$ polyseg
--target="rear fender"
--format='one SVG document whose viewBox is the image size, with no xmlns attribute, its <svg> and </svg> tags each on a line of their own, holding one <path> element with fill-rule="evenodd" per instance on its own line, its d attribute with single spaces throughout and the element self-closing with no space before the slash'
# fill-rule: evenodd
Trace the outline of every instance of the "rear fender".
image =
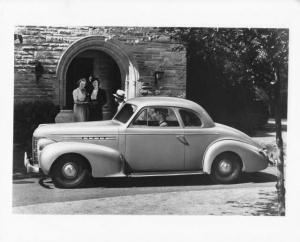
<svg viewBox="0 0 300 242">
<path fill-rule="evenodd" d="M 90 143 L 76 142 L 58 142 L 47 145 L 42 151 L 40 157 L 40 166 L 44 173 L 48 174 L 54 162 L 62 155 L 71 153 L 74 154 L 78 154 L 85 158 L 90 164 L 92 172 L 92 177 L 117 176 L 124 176 L 124 163 L 121 154 L 117 150 L 104 146 Z"/>
<path fill-rule="evenodd" d="M 212 164 L 216 157 L 222 153 L 226 152 L 230 152 L 234 153 L 239 156 L 241 160 L 243 165 L 242 170 L 246 172 L 252 172 L 262 170 L 268 166 L 268 162 L 265 156 L 261 153 L 261 149 L 257 147 L 241 141 L 235 140 L 225 139 L 227 140 L 220 140 L 215 142 L 208 147 L 204 155 L 203 162 L 203 172 L 210 174 L 211 170 Z"/>
</svg>

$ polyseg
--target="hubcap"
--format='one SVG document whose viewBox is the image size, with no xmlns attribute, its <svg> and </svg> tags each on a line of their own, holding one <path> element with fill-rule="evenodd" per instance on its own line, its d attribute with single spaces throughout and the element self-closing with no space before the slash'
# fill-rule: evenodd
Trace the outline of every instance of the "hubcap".
<svg viewBox="0 0 300 242">
<path fill-rule="evenodd" d="M 62 171 L 63 175 L 67 178 L 74 178 L 77 174 L 77 170 L 74 164 L 75 163 L 71 163 L 70 162 L 66 163 L 62 168 Z"/>
<path fill-rule="evenodd" d="M 232 169 L 232 165 L 230 161 L 228 160 L 222 160 L 219 164 L 219 171 L 224 174 L 228 174 L 231 173 Z"/>
</svg>

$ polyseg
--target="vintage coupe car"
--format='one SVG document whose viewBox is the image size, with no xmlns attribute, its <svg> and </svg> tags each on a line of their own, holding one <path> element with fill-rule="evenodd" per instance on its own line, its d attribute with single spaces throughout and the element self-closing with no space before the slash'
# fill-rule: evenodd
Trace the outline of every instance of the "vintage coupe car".
<svg viewBox="0 0 300 242">
<path fill-rule="evenodd" d="M 265 169 L 268 165 L 268 160 L 265 150 L 244 133 L 227 126 L 215 123 L 201 106 L 189 100 L 167 97 L 141 97 L 128 100 L 112 120 L 75 123 L 45 124 L 40 125 L 33 133 L 33 156 L 29 160 L 25 152 L 24 162 L 28 172 L 42 172 L 51 177 L 55 185 L 59 187 L 72 188 L 82 186 L 89 177 L 162 176 L 166 175 L 209 174 L 216 183 L 230 183 L 238 181 L 242 172 L 254 172 Z"/>
</svg>

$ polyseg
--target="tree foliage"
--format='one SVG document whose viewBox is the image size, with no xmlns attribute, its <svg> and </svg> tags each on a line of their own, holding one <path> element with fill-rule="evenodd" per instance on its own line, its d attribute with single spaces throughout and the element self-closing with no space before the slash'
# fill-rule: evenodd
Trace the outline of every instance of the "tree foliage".
<svg viewBox="0 0 300 242">
<path fill-rule="evenodd" d="M 217 110 L 216 113 L 221 113 L 221 110 L 227 109 L 226 117 L 227 119 L 238 111 L 240 115 L 235 118 L 241 120 L 244 124 L 254 123 L 254 120 L 257 115 L 249 115 L 255 109 L 253 105 L 253 100 L 258 97 L 269 105 L 272 109 L 276 124 L 276 142 L 279 153 L 279 157 L 277 165 L 278 169 L 278 181 L 276 185 L 278 194 L 279 208 L 279 214 L 284 216 L 285 212 L 284 162 L 284 157 L 281 122 L 282 112 L 282 90 L 287 89 L 288 57 L 288 46 L 289 34 L 288 29 L 276 29 L 238 28 L 234 29 L 224 28 L 163 28 L 161 31 L 184 43 L 187 50 L 188 66 L 188 72 L 192 73 L 187 79 L 199 78 L 198 85 L 193 85 L 197 88 L 190 88 L 199 96 L 201 103 L 208 106 L 212 110 Z M 284 96 L 285 104 L 287 104 L 287 96 Z M 215 106 L 220 106 L 218 111 Z M 288 108 L 285 105 L 284 110 Z M 209 79 L 208 83 L 205 79 Z M 219 99 L 219 103 L 215 102 Z"/>
<path fill-rule="evenodd" d="M 220 66 L 223 77 L 228 82 L 224 84 L 233 86 L 243 82 L 245 85 L 249 83 L 257 85 L 266 88 L 274 81 L 273 72 L 275 68 L 283 68 L 286 73 L 288 60 L 288 29 L 257 29 L 237 28 L 233 29 L 227 28 L 165 28 L 160 30 L 170 35 L 174 39 L 179 40 L 184 43 L 188 50 L 193 51 L 193 55 L 201 56 L 202 60 L 212 62 Z"/>
<path fill-rule="evenodd" d="M 264 103 L 270 105 L 270 98 L 272 98 L 272 88 L 275 78 L 274 73 L 280 74 L 283 90 L 287 87 L 288 38 L 288 29 L 222 28 L 161 28 L 161 32 L 169 35 L 175 40 L 182 42 L 187 50 L 187 84 L 191 83 L 192 87 L 188 88 L 187 93 L 188 98 L 200 103 L 208 110 L 217 121 L 227 123 L 250 133 L 256 128 L 266 121 L 268 109 L 262 105 Z M 257 122 L 247 123 L 247 120 L 252 120 L 257 118 Z M 284 101 L 283 104 L 283 110 L 285 115 L 286 109 Z M 241 115 L 239 110 L 244 110 L 246 114 Z M 257 117 L 258 112 L 262 115 L 265 112 L 265 116 Z M 232 117 L 232 122 L 228 121 L 228 117 Z M 241 120 L 245 117 L 245 122 Z M 261 101 L 259 104 L 257 100 Z"/>
</svg>

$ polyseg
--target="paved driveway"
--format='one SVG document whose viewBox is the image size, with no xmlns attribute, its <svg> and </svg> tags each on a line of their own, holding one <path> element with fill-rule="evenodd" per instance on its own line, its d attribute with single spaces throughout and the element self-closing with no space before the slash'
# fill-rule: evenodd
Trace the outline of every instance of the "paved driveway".
<svg viewBox="0 0 300 242">
<path fill-rule="evenodd" d="M 55 188 L 50 178 L 31 178 L 16 180 L 13 183 L 13 211 L 16 213 L 62 213 L 115 214 L 213 214 L 208 208 L 202 209 L 210 204 L 215 203 L 221 208 L 229 201 L 229 205 L 234 202 L 241 202 L 241 198 L 246 198 L 245 194 L 250 195 L 252 191 L 256 194 L 266 191 L 270 194 L 274 193 L 276 178 L 276 168 L 270 167 L 262 172 L 244 174 L 239 184 L 225 185 L 216 185 L 212 183 L 207 175 L 182 176 L 164 177 L 132 178 L 124 178 L 96 179 L 91 182 L 88 187 L 79 189 L 61 189 Z M 199 206 L 191 206 L 191 202 L 182 202 L 186 199 L 196 202 L 203 205 L 199 211 Z M 256 195 L 251 198 L 256 199 Z M 223 213 L 226 211 L 224 206 Z M 237 194 L 240 198 L 235 197 Z M 123 201 L 127 201 L 125 205 Z M 158 204 L 164 208 L 157 206 Z"/>
</svg>

